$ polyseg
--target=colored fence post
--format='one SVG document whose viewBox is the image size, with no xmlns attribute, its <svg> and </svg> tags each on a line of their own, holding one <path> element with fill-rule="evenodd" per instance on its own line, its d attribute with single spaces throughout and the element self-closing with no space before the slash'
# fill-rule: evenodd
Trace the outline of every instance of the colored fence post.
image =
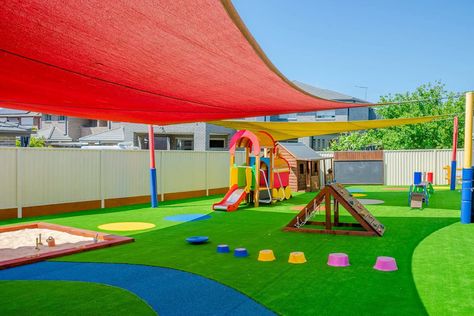
<svg viewBox="0 0 474 316">
<path fill-rule="evenodd" d="M 454 117 L 453 128 L 453 140 L 452 157 L 451 164 L 450 185 L 450 190 L 455 190 L 456 184 L 456 170 L 457 166 L 456 155 L 457 148 L 458 130 L 458 117 L 456 116 Z"/>
<path fill-rule="evenodd" d="M 155 209 L 158 205 L 157 192 L 157 180 L 155 164 L 154 132 L 153 125 L 149 125 L 148 131 L 150 160 L 150 185 L 151 203 L 151 207 Z"/>
<path fill-rule="evenodd" d="M 465 119 L 464 152 L 464 164 L 462 174 L 462 190 L 461 213 L 461 223 L 466 224 L 471 223 L 472 211 L 472 181 L 473 177 L 472 160 L 472 131 L 474 99 L 474 92 L 466 92 Z"/>
<path fill-rule="evenodd" d="M 422 172 L 414 172 L 414 185 L 417 185 L 421 183 L 422 181 Z"/>
</svg>

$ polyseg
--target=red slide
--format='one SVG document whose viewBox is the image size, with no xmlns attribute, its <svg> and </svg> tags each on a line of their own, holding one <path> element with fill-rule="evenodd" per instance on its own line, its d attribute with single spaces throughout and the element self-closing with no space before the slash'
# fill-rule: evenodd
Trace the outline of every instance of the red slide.
<svg viewBox="0 0 474 316">
<path fill-rule="evenodd" d="M 247 194 L 243 188 L 239 188 L 237 185 L 233 185 L 226 194 L 222 200 L 218 203 L 213 204 L 212 209 L 215 210 L 227 211 L 228 212 L 235 211 L 237 210 L 239 205 L 245 198 Z"/>
</svg>

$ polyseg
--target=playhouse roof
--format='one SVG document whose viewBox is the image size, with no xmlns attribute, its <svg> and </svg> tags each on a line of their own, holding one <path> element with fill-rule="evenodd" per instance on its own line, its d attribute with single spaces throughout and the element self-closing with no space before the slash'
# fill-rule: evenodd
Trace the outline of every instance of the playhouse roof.
<svg viewBox="0 0 474 316">
<path fill-rule="evenodd" d="M 47 113 L 108 120 L 150 123 L 163 125 L 177 123 L 216 120 L 351 107 L 367 105 L 342 103 L 313 96 L 285 78 L 269 60 L 245 26 L 229 0 L 205 0 L 197 1 L 175 0 L 135 1 L 93 0 L 48 1 L 11 0 L 0 5 L 0 99 L 0 106 Z"/>
<path fill-rule="evenodd" d="M 282 147 L 297 160 L 312 161 L 328 159 L 332 158 L 330 157 L 324 157 L 319 154 L 311 148 L 304 144 L 300 142 L 292 143 L 281 143 L 281 142 L 277 144 Z"/>
</svg>

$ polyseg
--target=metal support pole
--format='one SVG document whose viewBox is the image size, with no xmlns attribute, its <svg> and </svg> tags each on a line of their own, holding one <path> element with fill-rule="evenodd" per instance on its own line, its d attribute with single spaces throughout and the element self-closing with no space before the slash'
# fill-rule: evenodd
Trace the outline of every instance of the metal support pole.
<svg viewBox="0 0 474 316">
<path fill-rule="evenodd" d="M 472 195 L 472 182 L 473 178 L 472 159 L 472 131 L 474 100 L 474 92 L 467 92 L 466 95 L 465 118 L 464 152 L 464 164 L 462 174 L 462 190 L 461 213 L 461 223 L 466 224 L 471 223 Z"/>
<path fill-rule="evenodd" d="M 149 145 L 150 163 L 150 185 L 151 203 L 151 207 L 155 209 L 158 205 L 157 190 L 157 178 L 155 164 L 155 154 L 154 149 L 155 151 L 154 140 L 154 132 L 153 125 L 149 125 L 148 130 Z"/>
<path fill-rule="evenodd" d="M 457 166 L 456 155 L 457 148 L 458 130 L 458 117 L 456 116 L 454 117 L 453 128 L 453 141 L 452 156 L 451 165 L 450 186 L 450 190 L 454 192 L 456 185 L 456 170 Z"/>
</svg>

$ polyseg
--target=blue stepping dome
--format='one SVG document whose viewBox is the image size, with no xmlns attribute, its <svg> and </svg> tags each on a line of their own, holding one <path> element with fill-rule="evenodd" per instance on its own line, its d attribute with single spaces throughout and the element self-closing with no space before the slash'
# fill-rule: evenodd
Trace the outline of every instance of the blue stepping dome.
<svg viewBox="0 0 474 316">
<path fill-rule="evenodd" d="M 194 236 L 186 238 L 186 241 L 191 244 L 201 244 L 206 243 L 209 239 L 209 237 L 207 236 Z"/>
<path fill-rule="evenodd" d="M 247 249 L 245 248 L 236 248 L 234 251 L 234 256 L 237 257 L 247 257 L 248 255 Z"/>
<path fill-rule="evenodd" d="M 220 253 L 229 253 L 230 251 L 230 250 L 229 246 L 225 244 L 222 244 L 217 246 L 217 252 Z"/>
</svg>

